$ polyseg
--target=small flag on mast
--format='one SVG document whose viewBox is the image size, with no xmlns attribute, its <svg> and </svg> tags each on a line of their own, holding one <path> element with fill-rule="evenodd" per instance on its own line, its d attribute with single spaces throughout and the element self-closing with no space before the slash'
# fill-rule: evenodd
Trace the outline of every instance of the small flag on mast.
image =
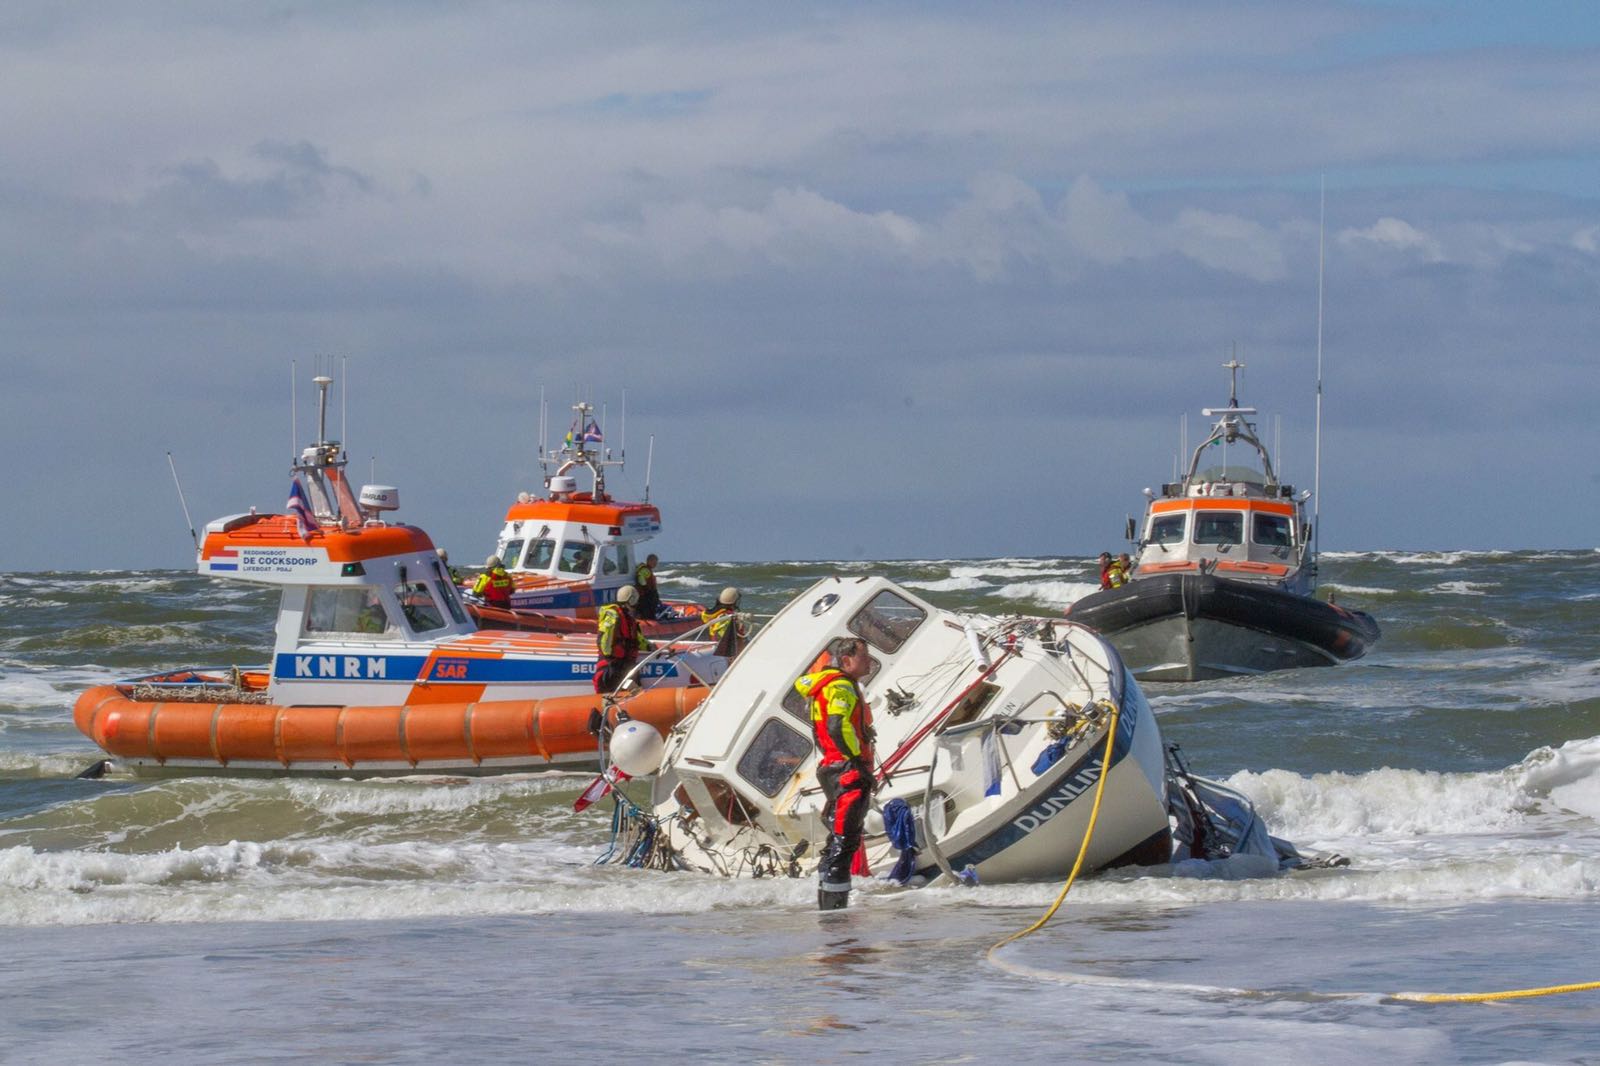
<svg viewBox="0 0 1600 1066">
<path fill-rule="evenodd" d="M 302 486 L 298 479 L 292 479 L 287 506 L 288 510 L 295 518 L 298 533 L 302 539 L 309 540 L 311 531 L 320 528 L 320 524 L 310 506 Z"/>
</svg>

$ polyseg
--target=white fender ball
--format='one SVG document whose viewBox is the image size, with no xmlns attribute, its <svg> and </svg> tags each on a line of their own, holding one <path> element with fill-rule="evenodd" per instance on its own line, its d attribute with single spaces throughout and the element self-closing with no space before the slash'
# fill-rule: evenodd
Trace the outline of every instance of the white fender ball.
<svg viewBox="0 0 1600 1066">
<path fill-rule="evenodd" d="M 664 740 L 658 731 L 647 723 L 630 719 L 616 728 L 610 742 L 610 756 L 613 763 L 631 777 L 637 778 L 650 775 L 658 769 L 665 747 Z"/>
<path fill-rule="evenodd" d="M 885 833 L 885 823 L 882 813 L 878 810 L 869 808 L 865 816 L 863 829 L 867 836 L 878 836 Z"/>
</svg>

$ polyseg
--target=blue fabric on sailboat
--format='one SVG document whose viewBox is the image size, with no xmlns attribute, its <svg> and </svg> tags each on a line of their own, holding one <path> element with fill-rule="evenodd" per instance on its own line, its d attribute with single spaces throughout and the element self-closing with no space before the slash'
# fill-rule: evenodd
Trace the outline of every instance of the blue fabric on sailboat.
<svg viewBox="0 0 1600 1066">
<path fill-rule="evenodd" d="M 1035 775 L 1041 775 L 1063 756 L 1068 745 L 1068 738 L 1064 737 L 1053 742 L 1044 749 L 1036 759 L 1032 766 L 1032 770 Z"/>
<path fill-rule="evenodd" d="M 907 883 L 915 869 L 916 845 L 916 831 L 913 813 L 904 799 L 894 798 L 885 805 L 883 812 L 886 833 L 891 845 L 899 849 L 900 854 L 894 867 L 888 875 L 889 879 L 901 884 Z"/>
<path fill-rule="evenodd" d="M 982 748 L 985 770 L 985 796 L 996 796 L 1000 794 L 1000 776 L 1001 764 L 997 738 L 994 729 L 985 731 L 982 741 Z"/>
</svg>

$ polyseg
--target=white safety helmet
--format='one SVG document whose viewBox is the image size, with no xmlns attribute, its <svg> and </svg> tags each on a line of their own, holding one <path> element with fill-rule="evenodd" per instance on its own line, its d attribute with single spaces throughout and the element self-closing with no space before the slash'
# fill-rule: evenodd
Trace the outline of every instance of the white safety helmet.
<svg viewBox="0 0 1600 1066">
<path fill-rule="evenodd" d="M 501 566 L 502 562 L 501 558 L 497 555 L 491 554 L 486 561 L 486 567 L 493 568 Z"/>
<path fill-rule="evenodd" d="M 637 588 L 631 585 L 627 585 L 619 589 L 617 594 L 616 601 L 619 605 L 629 605 L 637 602 L 639 595 Z"/>
<path fill-rule="evenodd" d="M 720 593 L 718 599 L 719 605 L 730 606 L 736 605 L 740 599 L 740 591 L 735 587 L 726 587 Z"/>
<path fill-rule="evenodd" d="M 448 562 L 448 552 L 443 548 L 437 548 L 436 551 L 437 556 L 441 562 Z"/>
</svg>

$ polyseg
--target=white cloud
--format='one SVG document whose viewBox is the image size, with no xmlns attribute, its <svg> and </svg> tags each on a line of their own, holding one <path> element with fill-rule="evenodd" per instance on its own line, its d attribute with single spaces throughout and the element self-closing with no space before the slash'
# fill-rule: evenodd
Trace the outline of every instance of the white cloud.
<svg viewBox="0 0 1600 1066">
<path fill-rule="evenodd" d="M 1342 244 L 1351 245 L 1366 243 L 1416 255 L 1426 262 L 1441 262 L 1445 257 L 1442 247 L 1436 239 L 1401 219 L 1384 216 L 1368 227 L 1360 229 L 1346 229 L 1337 234 L 1336 240 Z"/>
</svg>

